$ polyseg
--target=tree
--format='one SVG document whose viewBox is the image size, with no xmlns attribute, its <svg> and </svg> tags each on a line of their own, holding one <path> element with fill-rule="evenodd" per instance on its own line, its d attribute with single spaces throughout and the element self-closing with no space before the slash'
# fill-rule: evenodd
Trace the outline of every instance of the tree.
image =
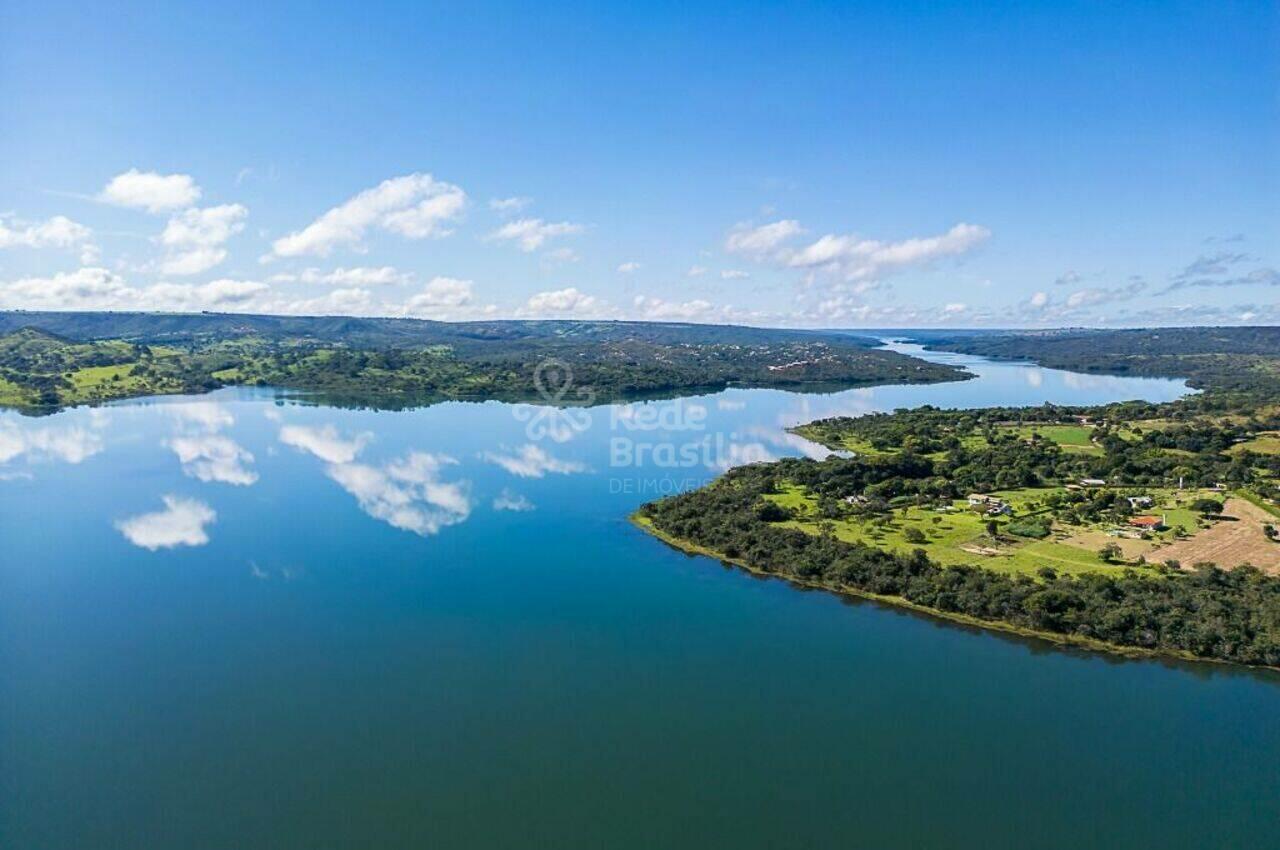
<svg viewBox="0 0 1280 850">
<path fill-rule="evenodd" d="M 1106 563 L 1112 563 L 1122 555 L 1122 551 L 1119 545 L 1113 542 L 1110 542 L 1103 546 L 1098 553 L 1099 559 Z"/>
<path fill-rule="evenodd" d="M 1218 515 L 1222 513 L 1224 506 L 1223 502 L 1212 498 L 1199 498 L 1193 501 L 1191 505 L 1192 509 L 1206 516 L 1213 515 Z"/>
<path fill-rule="evenodd" d="M 908 527 L 903 531 L 903 536 L 907 543 L 920 545 L 928 542 L 926 535 L 919 528 L 913 527 Z"/>
</svg>

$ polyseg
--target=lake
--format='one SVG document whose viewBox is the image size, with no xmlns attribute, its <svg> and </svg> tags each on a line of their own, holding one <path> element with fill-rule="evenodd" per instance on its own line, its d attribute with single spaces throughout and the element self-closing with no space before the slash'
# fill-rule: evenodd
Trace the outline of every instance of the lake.
<svg viewBox="0 0 1280 850">
<path fill-rule="evenodd" d="M 452 403 L 397 413 L 310 406 L 263 389 L 144 400 L 35 418 L 0 412 L 0 845 L 6 848 L 661 847 L 1280 847 L 1280 677 L 1250 670 L 1073 652 L 770 581 L 676 552 L 630 526 L 626 516 L 643 501 L 704 482 L 730 464 L 820 450 L 782 429 L 814 418 L 918 405 L 971 406 L 1173 399 L 1187 391 L 1181 382 L 1079 375 L 958 355 L 926 355 L 973 369 L 978 379 L 945 385 L 876 387 L 822 395 L 737 389 L 681 400 L 570 409 L 494 403 Z M 549 386 L 551 398 L 578 399 L 577 386 Z"/>
</svg>

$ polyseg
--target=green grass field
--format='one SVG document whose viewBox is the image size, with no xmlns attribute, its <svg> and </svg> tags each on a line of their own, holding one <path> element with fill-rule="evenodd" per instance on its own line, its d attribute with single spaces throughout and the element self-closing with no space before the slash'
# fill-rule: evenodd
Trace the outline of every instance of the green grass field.
<svg viewBox="0 0 1280 850">
<path fill-rule="evenodd" d="M 1021 426 L 1013 430 L 1020 436 L 1027 438 L 1036 435 L 1055 443 L 1065 451 L 1101 455 L 1104 450 L 1092 442 L 1093 428 L 1085 425 L 1037 425 L 1035 426 Z"/>
<path fill-rule="evenodd" d="M 891 551 L 907 552 L 921 548 L 937 563 L 947 566 L 966 564 L 1002 572 L 1034 575 L 1041 567 L 1050 566 L 1062 573 L 1113 572 L 1122 567 L 1102 563 L 1094 552 L 1059 542 L 1052 537 L 1041 540 L 1029 540 L 1002 533 L 996 542 L 986 535 L 987 517 L 968 509 L 966 502 L 955 502 L 949 512 L 914 506 L 896 509 L 888 519 L 850 518 L 833 522 L 836 538 L 848 542 L 859 542 Z M 766 498 L 799 514 L 799 518 L 781 524 L 813 534 L 820 533 L 816 501 L 801 488 L 788 485 Z M 1008 502 L 1020 518 L 1043 512 L 1040 502 L 1057 488 L 1034 488 L 993 494 Z M 915 529 L 925 536 L 926 543 L 911 543 L 906 538 L 909 529 Z"/>
<path fill-rule="evenodd" d="M 1231 448 L 1232 453 L 1239 453 L 1248 451 L 1260 454 L 1276 455 L 1280 453 L 1280 433 L 1269 432 L 1259 435 L 1253 439 L 1236 445 Z"/>
</svg>

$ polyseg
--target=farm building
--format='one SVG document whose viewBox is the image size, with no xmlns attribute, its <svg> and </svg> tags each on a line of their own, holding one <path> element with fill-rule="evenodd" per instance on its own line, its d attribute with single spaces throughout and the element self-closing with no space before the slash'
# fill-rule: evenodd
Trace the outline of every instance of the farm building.
<svg viewBox="0 0 1280 850">
<path fill-rule="evenodd" d="M 1164 518 L 1150 515 L 1134 516 L 1128 520 L 1129 525 L 1138 528 L 1146 530 L 1157 530 L 1165 526 Z"/>
</svg>

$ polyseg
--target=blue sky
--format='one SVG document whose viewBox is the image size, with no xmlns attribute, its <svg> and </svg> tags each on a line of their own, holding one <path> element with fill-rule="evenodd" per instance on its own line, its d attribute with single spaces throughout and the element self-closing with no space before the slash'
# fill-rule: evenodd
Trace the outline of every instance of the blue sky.
<svg viewBox="0 0 1280 850">
<path fill-rule="evenodd" d="M 152 309 L 413 315 L 434 318 L 601 316 L 846 327 L 1280 323 L 1280 7 L 1268 3 L 1108 4 L 571 4 L 216 3 L 176 11 L 168 4 L 8 2 L 0 28 L 0 307 Z"/>
</svg>

